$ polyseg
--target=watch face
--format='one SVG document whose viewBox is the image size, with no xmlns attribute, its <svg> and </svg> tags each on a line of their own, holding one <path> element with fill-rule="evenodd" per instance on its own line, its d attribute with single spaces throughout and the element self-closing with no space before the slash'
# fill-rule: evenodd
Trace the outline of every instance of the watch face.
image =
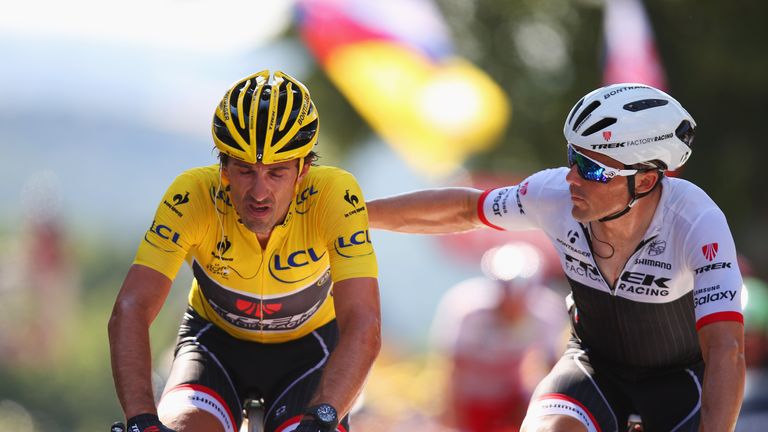
<svg viewBox="0 0 768 432">
<path fill-rule="evenodd" d="M 336 421 L 336 413 L 335 409 L 331 406 L 327 404 L 322 404 L 317 407 L 316 412 L 317 418 L 323 422 L 331 423 Z"/>
</svg>

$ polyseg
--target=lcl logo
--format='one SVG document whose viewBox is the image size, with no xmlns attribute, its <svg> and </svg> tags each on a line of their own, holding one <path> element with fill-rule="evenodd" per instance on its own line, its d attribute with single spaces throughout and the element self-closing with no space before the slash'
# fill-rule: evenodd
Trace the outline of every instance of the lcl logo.
<svg viewBox="0 0 768 432">
<path fill-rule="evenodd" d="M 155 234 L 161 238 L 166 240 L 170 240 L 172 243 L 177 244 L 180 237 L 180 233 L 176 232 L 171 228 L 167 225 L 159 224 L 154 220 L 153 221 L 149 231 Z"/>
<path fill-rule="evenodd" d="M 338 248 L 345 248 L 363 244 L 367 243 L 371 243 L 368 230 L 362 230 L 354 233 L 348 237 L 344 237 L 342 236 L 338 237 Z"/>
<path fill-rule="evenodd" d="M 317 192 L 314 188 L 314 185 L 310 185 L 310 186 L 297 195 L 296 202 L 297 205 L 300 205 L 304 203 L 310 197 L 318 193 Z"/>
<path fill-rule="evenodd" d="M 318 256 L 315 250 L 310 247 L 309 249 L 296 251 L 289 254 L 284 263 L 282 258 L 279 254 L 275 254 L 273 260 L 275 270 L 288 270 L 292 268 L 296 268 L 305 266 L 312 262 L 317 262 L 326 254 L 324 252 Z"/>
</svg>

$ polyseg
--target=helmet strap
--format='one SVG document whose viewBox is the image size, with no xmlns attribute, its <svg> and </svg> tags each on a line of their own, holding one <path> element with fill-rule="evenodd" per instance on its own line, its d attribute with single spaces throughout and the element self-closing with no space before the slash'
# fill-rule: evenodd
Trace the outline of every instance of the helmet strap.
<svg viewBox="0 0 768 432">
<path fill-rule="evenodd" d="M 304 157 L 300 157 L 299 159 L 298 157 L 298 167 L 297 182 L 298 180 L 298 179 L 301 175 L 303 170 L 304 160 L 305 159 Z"/>
<path fill-rule="evenodd" d="M 297 178 L 295 182 L 294 189 L 294 198 L 299 192 L 300 181 L 299 180 L 302 173 L 304 162 L 305 157 L 301 157 L 297 159 L 298 163 L 298 169 Z"/>
<path fill-rule="evenodd" d="M 604 222 L 613 220 L 618 218 L 624 215 L 630 211 L 633 206 L 640 197 L 638 196 L 633 196 L 630 200 L 626 207 L 622 210 L 613 214 L 598 219 L 599 222 Z M 634 175 L 630 179 L 634 180 Z"/>
<path fill-rule="evenodd" d="M 640 198 L 644 197 L 653 192 L 661 181 L 661 174 L 659 177 L 653 187 L 648 191 L 638 194 L 635 190 L 635 178 L 636 174 L 627 177 L 627 184 L 630 197 L 630 200 L 625 208 L 620 211 L 597 220 L 600 222 L 604 222 L 616 219 L 628 213 Z"/>
</svg>

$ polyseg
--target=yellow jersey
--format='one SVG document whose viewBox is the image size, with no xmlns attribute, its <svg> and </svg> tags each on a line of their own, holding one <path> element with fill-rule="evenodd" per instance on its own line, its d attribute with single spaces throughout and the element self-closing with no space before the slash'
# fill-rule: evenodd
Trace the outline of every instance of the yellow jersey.
<svg viewBox="0 0 768 432">
<path fill-rule="evenodd" d="M 185 259 L 191 268 L 194 276 L 188 302 L 200 315 L 236 338 L 263 343 L 279 343 L 303 337 L 336 317 L 332 297 L 332 283 L 351 278 L 377 277 L 377 263 L 368 230 L 368 218 L 363 195 L 355 179 L 350 173 L 334 167 L 312 166 L 300 184 L 283 223 L 273 229 L 266 248 L 262 249 L 255 234 L 241 223 L 228 195 L 228 186 L 222 184 L 218 165 L 187 170 L 176 178 L 165 194 L 138 250 L 134 263 L 155 269 L 173 280 Z"/>
</svg>

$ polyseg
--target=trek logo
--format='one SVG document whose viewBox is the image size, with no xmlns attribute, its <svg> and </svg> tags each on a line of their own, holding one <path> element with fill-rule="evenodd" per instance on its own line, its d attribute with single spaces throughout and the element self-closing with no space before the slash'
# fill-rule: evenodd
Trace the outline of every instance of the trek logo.
<svg viewBox="0 0 768 432">
<path fill-rule="evenodd" d="M 567 234 L 570 243 L 573 244 L 580 238 L 580 233 L 579 235 L 578 231 L 573 230 L 569 230 Z"/>
<path fill-rule="evenodd" d="M 602 134 L 603 137 L 606 142 L 609 142 L 612 135 L 611 131 L 603 131 Z"/>
<path fill-rule="evenodd" d="M 625 147 L 625 143 L 621 142 L 619 143 L 615 143 L 601 144 L 591 145 L 592 150 L 605 149 L 609 149 Z"/>
<path fill-rule="evenodd" d="M 522 184 L 519 188 L 519 191 L 520 195 L 525 196 L 527 193 L 529 183 L 527 180 L 526 182 Z"/>
<path fill-rule="evenodd" d="M 670 278 L 656 277 L 655 275 L 636 272 L 631 272 L 625 271 L 620 277 L 621 281 L 616 288 L 617 290 L 644 296 L 663 297 L 669 295 L 670 292 L 666 283 L 670 281 Z"/>
<path fill-rule="evenodd" d="M 590 147 L 594 150 L 607 149 L 620 148 L 624 148 L 628 146 L 635 146 L 645 144 L 652 142 L 656 142 L 665 140 L 669 139 L 673 137 L 673 133 L 669 133 L 661 135 L 655 136 L 642 138 L 630 141 L 601 144 L 591 145 Z"/>
<path fill-rule="evenodd" d="M 714 242 L 716 243 L 705 244 L 707 245 L 702 246 L 702 253 L 707 260 L 708 261 L 713 261 L 713 259 L 717 256 L 718 250 L 718 243 Z"/>
<path fill-rule="evenodd" d="M 587 277 L 593 281 L 601 281 L 603 280 L 597 268 L 591 264 L 580 260 L 567 254 L 564 254 L 565 258 L 565 266 L 568 271 L 583 277 Z"/>
<path fill-rule="evenodd" d="M 653 240 L 649 245 L 648 251 L 649 255 L 653 256 L 657 256 L 661 254 L 665 251 L 666 247 L 666 240 Z"/>
<path fill-rule="evenodd" d="M 662 288 L 670 288 L 665 284 L 671 280 L 670 278 L 658 277 L 654 275 L 637 272 L 633 272 L 625 271 L 620 277 L 621 281 L 630 283 L 634 284 L 638 284 L 646 286 L 650 286 L 655 285 Z"/>
<path fill-rule="evenodd" d="M 264 318 L 266 314 L 268 316 L 280 311 L 282 308 L 282 303 L 265 303 L 262 301 L 250 301 L 242 299 L 237 299 L 235 303 L 236 308 L 241 312 L 249 316 L 259 318 Z"/>
<path fill-rule="evenodd" d="M 290 253 L 284 261 L 280 254 L 275 254 L 273 257 L 273 264 L 274 269 L 279 271 L 302 267 L 307 265 L 311 262 L 317 262 L 326 254 L 324 252 L 318 256 L 315 250 L 311 247 L 306 250 L 300 250 Z"/>
<path fill-rule="evenodd" d="M 730 270 L 732 262 L 719 262 L 700 267 L 695 270 L 695 274 L 699 274 L 707 272 L 713 270 L 725 269 L 726 268 Z"/>
<path fill-rule="evenodd" d="M 231 261 L 234 259 L 223 256 L 228 252 L 232 245 L 227 236 L 224 236 L 224 239 L 216 243 L 216 250 L 211 252 L 212 256 L 220 260 L 225 261 Z"/>
</svg>

